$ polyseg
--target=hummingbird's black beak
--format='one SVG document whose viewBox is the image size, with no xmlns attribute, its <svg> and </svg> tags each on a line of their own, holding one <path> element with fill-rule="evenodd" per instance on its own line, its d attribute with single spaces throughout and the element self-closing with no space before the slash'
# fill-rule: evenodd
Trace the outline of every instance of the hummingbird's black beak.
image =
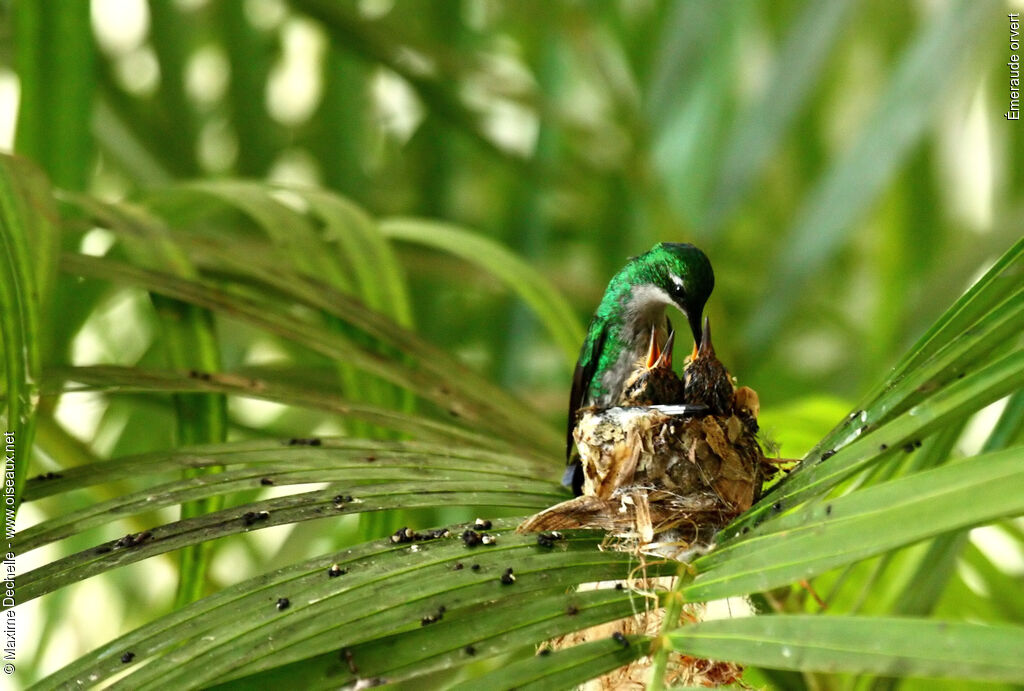
<svg viewBox="0 0 1024 691">
<path fill-rule="evenodd" d="M 702 332 L 700 320 L 700 313 L 693 310 L 688 310 L 686 313 L 693 337 L 695 346 L 702 342 Z"/>
</svg>

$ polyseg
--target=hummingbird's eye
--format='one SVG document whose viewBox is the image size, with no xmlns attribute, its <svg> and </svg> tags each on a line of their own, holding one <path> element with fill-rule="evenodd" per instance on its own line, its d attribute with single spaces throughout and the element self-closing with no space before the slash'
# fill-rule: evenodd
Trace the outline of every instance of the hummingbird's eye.
<svg viewBox="0 0 1024 691">
<path fill-rule="evenodd" d="M 685 297 L 686 293 L 684 282 L 682 278 L 675 274 L 669 274 L 669 291 L 672 297 L 678 299 Z"/>
</svg>

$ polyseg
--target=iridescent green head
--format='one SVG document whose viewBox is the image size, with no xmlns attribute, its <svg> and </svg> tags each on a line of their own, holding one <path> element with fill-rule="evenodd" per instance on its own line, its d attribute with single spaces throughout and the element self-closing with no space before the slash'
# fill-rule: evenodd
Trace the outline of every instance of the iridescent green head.
<svg viewBox="0 0 1024 691">
<path fill-rule="evenodd" d="M 714 274 L 709 260 L 700 249 L 688 243 L 659 243 L 647 252 L 631 260 L 612 280 L 598 310 L 599 315 L 606 318 L 621 310 L 636 288 L 647 286 L 650 292 L 649 303 L 674 304 L 686 314 L 695 343 L 699 343 L 701 339 L 701 319 L 704 307 L 714 287 Z"/>
</svg>

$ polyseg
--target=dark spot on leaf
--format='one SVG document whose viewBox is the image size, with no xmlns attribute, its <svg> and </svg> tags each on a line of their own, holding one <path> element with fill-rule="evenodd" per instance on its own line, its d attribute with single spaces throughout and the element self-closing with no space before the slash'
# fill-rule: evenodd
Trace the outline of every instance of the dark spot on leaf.
<svg viewBox="0 0 1024 691">
<path fill-rule="evenodd" d="M 570 616 L 574 616 L 578 614 L 579 610 L 577 606 L 571 603 L 566 609 L 566 614 Z"/>
<path fill-rule="evenodd" d="M 623 647 L 625 648 L 629 647 L 629 641 L 621 631 L 617 631 L 613 633 L 612 638 Z"/>
<path fill-rule="evenodd" d="M 831 515 L 832 511 L 832 506 L 833 505 L 829 504 L 827 505 L 826 506 L 826 515 Z"/>
<path fill-rule="evenodd" d="M 291 438 L 286 444 L 290 446 L 321 446 L 322 442 L 320 438 Z"/>
<path fill-rule="evenodd" d="M 391 536 L 391 542 L 397 544 L 418 541 L 426 541 L 438 539 L 450 536 L 450 532 L 446 529 L 435 529 L 420 533 L 413 531 L 407 527 L 403 527 Z M 350 502 L 352 498 L 350 496 L 345 498 Z"/>
<path fill-rule="evenodd" d="M 270 486 L 274 485 L 274 480 L 270 478 L 265 477 L 260 479 L 260 484 L 263 486 Z"/>
<path fill-rule="evenodd" d="M 480 566 L 479 564 L 473 564 L 472 563 L 471 568 L 473 571 L 479 571 L 481 567 Z"/>
<path fill-rule="evenodd" d="M 446 610 L 445 606 L 441 605 L 438 609 L 434 614 L 427 615 L 421 618 L 421 626 L 426 626 L 441 620 Z"/>
<path fill-rule="evenodd" d="M 116 547 L 121 548 L 129 548 L 138 546 L 150 538 L 152 534 L 149 530 L 134 534 L 128 534 L 118 540 L 115 544 Z"/>
<path fill-rule="evenodd" d="M 132 662 L 135 657 L 134 652 L 130 651 L 126 651 L 128 652 L 123 653 L 120 659 L 122 663 L 126 664 Z"/>
<path fill-rule="evenodd" d="M 404 526 L 390 536 L 390 542 L 394 544 L 399 544 L 412 542 L 414 540 L 415 534 L 412 530 Z"/>
<path fill-rule="evenodd" d="M 109 545 L 100 545 L 93 551 L 97 554 L 103 554 L 108 553 L 112 551 L 112 547 Z"/>
<path fill-rule="evenodd" d="M 537 545 L 546 548 L 552 548 L 557 540 L 561 539 L 562 536 L 558 533 L 539 533 L 537 536 Z"/>
<path fill-rule="evenodd" d="M 884 451 L 888 449 L 888 445 L 886 444 L 881 444 L 879 448 L 880 448 L 880 451 Z"/>
<path fill-rule="evenodd" d="M 781 512 L 782 508 L 782 503 L 780 502 L 775 502 L 772 506 L 771 508 L 774 513 L 778 513 Z"/>
<path fill-rule="evenodd" d="M 964 372 L 962 372 L 957 375 L 957 379 L 961 379 L 965 377 L 966 373 Z"/>
<path fill-rule="evenodd" d="M 276 602 L 276 608 L 280 611 L 287 609 L 290 605 L 290 600 L 287 598 L 279 598 Z"/>
<path fill-rule="evenodd" d="M 549 656 L 552 652 L 550 647 L 545 646 L 538 650 L 537 655 L 544 657 Z"/>
<path fill-rule="evenodd" d="M 63 477 L 60 473 L 52 472 L 47 472 L 36 476 L 34 479 L 40 481 L 59 479 Z"/>
<path fill-rule="evenodd" d="M 359 671 L 353 660 L 353 655 L 350 649 L 345 648 L 341 650 L 341 657 L 346 663 L 351 674 L 357 675 Z"/>
<path fill-rule="evenodd" d="M 347 569 L 343 569 L 337 564 L 332 564 L 328 570 L 328 576 L 332 578 L 337 577 L 343 575 L 347 573 Z"/>
<path fill-rule="evenodd" d="M 504 585 L 511 585 L 515 583 L 516 579 L 513 573 L 513 569 L 511 567 L 507 567 L 499 580 Z"/>
<path fill-rule="evenodd" d="M 615 589 L 618 590 L 623 590 L 624 588 L 624 584 L 620 582 L 618 582 L 617 584 L 616 582 Z"/>
<path fill-rule="evenodd" d="M 261 522 L 269 519 L 270 514 L 266 511 L 254 512 L 250 511 L 243 514 L 242 519 L 245 526 L 251 526 L 258 522 Z"/>
<path fill-rule="evenodd" d="M 821 460 L 825 460 L 835 455 L 836 451 L 837 450 L 831 449 L 826 451 L 821 455 Z"/>
<path fill-rule="evenodd" d="M 482 543 L 480 534 L 473 530 L 467 529 L 462 533 L 461 538 L 466 547 L 474 547 Z"/>
<path fill-rule="evenodd" d="M 464 568 L 462 562 L 457 562 L 459 563 L 454 564 L 452 568 L 454 570 L 461 570 Z"/>
<path fill-rule="evenodd" d="M 467 655 L 472 656 L 476 655 L 476 650 L 472 645 L 469 645 L 465 646 L 464 651 Z"/>
<path fill-rule="evenodd" d="M 367 462 L 371 462 L 371 463 L 376 461 L 376 457 L 374 456 L 366 456 L 365 459 Z"/>
<path fill-rule="evenodd" d="M 474 529 L 482 531 L 488 530 L 492 528 L 492 521 L 488 520 L 477 518 L 474 523 Z"/>
</svg>

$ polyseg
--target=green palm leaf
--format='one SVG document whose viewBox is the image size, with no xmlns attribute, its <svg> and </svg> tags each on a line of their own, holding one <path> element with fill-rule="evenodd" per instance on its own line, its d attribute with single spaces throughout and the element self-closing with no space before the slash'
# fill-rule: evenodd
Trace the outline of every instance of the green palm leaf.
<svg viewBox="0 0 1024 691">
<path fill-rule="evenodd" d="M 804 616 L 765 616 L 706 622 L 689 627 L 671 635 L 672 644 L 676 649 L 700 656 L 734 659 L 771 668 L 822 671 L 833 673 L 845 671 L 872 672 L 880 675 L 962 679 L 967 678 L 1012 682 L 1019 680 L 1024 672 L 1020 654 L 1024 649 L 1024 629 L 1014 626 L 886 618 Z"/>
<path fill-rule="evenodd" d="M 535 440 L 522 438 L 526 424 L 546 428 L 521 406 L 515 426 L 490 415 L 496 408 L 469 387 L 449 380 L 462 366 L 438 367 L 434 350 L 398 325 L 339 292 L 323 300 L 325 289 L 281 284 L 264 286 L 257 271 L 244 289 L 226 272 L 216 282 L 201 275 L 175 276 L 108 259 L 68 254 L 62 264 L 69 271 L 152 291 L 235 319 L 346 362 L 440 405 L 474 411 L 450 422 L 353 401 L 286 368 L 180 374 L 152 369 L 101 366 L 51 369 L 42 389 L 47 394 L 96 392 L 117 395 L 201 393 L 256 398 L 365 420 L 412 436 L 420 442 L 332 438 L 251 441 L 195 446 L 104 461 L 28 483 L 24 500 L 36 502 L 121 481 L 136 487 L 23 529 L 11 545 L 20 553 L 93 534 L 92 544 L 18 576 L 17 600 L 21 603 L 156 555 L 225 541 L 271 527 L 343 520 L 347 515 L 454 505 L 537 511 L 565 497 Z M 336 686 L 370 675 L 399 680 L 465 666 L 512 651 L 526 652 L 541 640 L 624 616 L 646 605 L 628 590 L 571 592 L 579 581 L 626 579 L 636 563 L 627 553 L 596 551 L 598 536 L 570 536 L 551 550 L 510 532 L 519 519 L 496 522 L 497 546 L 468 549 L 455 534 L 406 547 L 385 539 L 289 566 L 200 599 L 119 639 L 41 682 L 41 689 L 131 671 L 121 683 L 137 688 L 177 683 L 247 686 L 259 679 L 299 679 L 309 687 Z M 696 576 L 681 592 L 693 602 L 769 590 L 941 534 L 1021 514 L 1019 446 L 854 489 L 842 497 L 820 498 L 855 473 L 878 463 L 949 423 L 1015 390 L 1024 382 L 1024 353 L 1012 347 L 1022 302 L 1017 270 L 1019 244 L 921 341 L 916 358 L 911 356 L 853 424 L 867 425 L 831 456 L 795 472 L 740 523 L 717 550 L 695 562 Z M 755 652 L 753 637 L 725 637 L 735 648 L 716 648 L 716 629 L 744 631 L 747 619 L 712 622 L 671 632 L 672 645 L 688 652 L 805 671 L 840 669 L 882 674 L 904 664 L 909 674 L 944 676 L 919 646 L 876 653 L 854 647 L 845 652 L 803 643 L 822 620 L 829 631 L 871 631 L 872 619 L 819 618 L 812 623 L 795 617 L 756 618 L 775 653 Z M 544 685 L 582 680 L 635 658 L 651 644 L 640 637 L 625 645 L 601 641 L 512 666 L 508 678 Z M 166 507 L 211 500 L 225 507 L 157 526 L 119 541 L 102 538 L 116 524 Z M 281 302 L 257 302 L 257 291 L 304 301 L 375 340 L 363 345 L 339 331 L 290 315 Z M 127 239 L 148 221 L 81 200 L 75 203 L 109 221 Z M 173 232 L 165 238 L 200 257 L 203 275 L 226 256 Z M 405 360 L 386 360 L 371 350 L 375 341 L 401 350 Z M 1006 417 L 1004 439 L 1020 424 L 1016 403 Z M 299 493 L 259 499 L 266 487 L 292 488 Z M 1007 679 L 1014 668 L 992 664 L 988 679 Z M 984 644 L 972 625 L 950 633 Z M 675 573 L 674 564 L 651 564 L 647 575 Z M 971 327 L 957 336 L 942 325 L 964 321 Z M 503 585 L 499 576 L 509 567 L 517 576 L 512 588 Z M 347 572 L 336 580 L 325 573 L 333 562 Z M 262 203 L 261 190 L 248 187 L 251 203 Z M 771 628 L 776 618 L 787 623 L 786 635 Z M 301 491 L 309 482 L 328 483 L 323 489 Z M 455 235 L 437 245 L 456 250 Z M 445 607 L 436 623 L 420 623 Z M 493 270 L 500 260 L 476 258 Z M 975 660 L 968 644 L 961 659 Z"/>
<path fill-rule="evenodd" d="M 15 619 L 41 622 L 18 632 L 15 686 L 145 688 L 345 688 L 382 680 L 412 687 L 564 689 L 638 660 L 654 689 L 672 682 L 669 652 L 747 665 L 744 684 L 796 689 L 929 688 L 934 681 L 1014 684 L 1024 677 L 1024 596 L 1014 555 L 1024 551 L 1021 457 L 1024 452 L 1024 248 L 1020 228 L 1024 131 L 1003 120 L 1007 19 L 992 1 L 913 4 L 691 3 L 341 3 L 289 0 L 271 3 L 144 3 L 112 21 L 109 2 L 63 13 L 20 2 L 0 20 L 15 43 L 1 51 L 0 101 L 18 89 L 14 148 L 40 165 L 57 190 L 24 158 L 0 156 L 0 412 L 17 440 L 7 508 L 17 509 Z M 576 531 L 549 542 L 513 532 L 524 517 L 569 497 L 560 484 L 565 397 L 587 314 L 622 261 L 661 240 L 696 242 L 713 258 L 718 286 L 708 307 L 722 360 L 762 396 L 764 433 L 803 461 L 719 536 L 713 549 L 686 566 L 609 549 L 602 534 Z M 659 600 L 671 610 L 728 597 L 747 597 L 752 616 L 663 624 L 661 634 L 598 639 L 561 650 L 551 639 L 646 611 Z M 478 515 L 492 520 L 496 544 L 469 546 L 460 537 Z M 402 524 L 430 539 L 394 543 L 388 535 Z M 110 617 L 83 620 L 101 601 Z"/>
</svg>

